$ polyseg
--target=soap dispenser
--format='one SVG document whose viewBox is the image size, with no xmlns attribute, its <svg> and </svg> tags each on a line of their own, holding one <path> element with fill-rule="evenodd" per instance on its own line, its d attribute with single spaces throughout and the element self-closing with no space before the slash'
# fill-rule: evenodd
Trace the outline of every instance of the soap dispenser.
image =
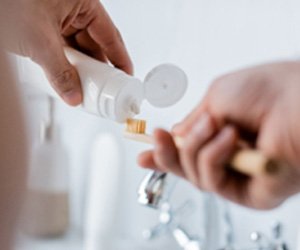
<svg viewBox="0 0 300 250">
<path fill-rule="evenodd" d="M 54 121 L 53 116 L 53 112 L 50 111 L 50 117 L 49 121 L 42 121 L 40 127 L 40 134 L 39 143 L 33 147 L 31 155 L 31 161 L 28 182 L 28 187 L 23 216 L 23 228 L 26 233 L 32 236 L 39 237 L 54 237 L 63 235 L 67 231 L 69 224 L 69 163 L 68 152 L 61 139 L 60 130 L 59 126 Z M 50 99 L 50 110 L 53 110 L 53 101 Z"/>
</svg>

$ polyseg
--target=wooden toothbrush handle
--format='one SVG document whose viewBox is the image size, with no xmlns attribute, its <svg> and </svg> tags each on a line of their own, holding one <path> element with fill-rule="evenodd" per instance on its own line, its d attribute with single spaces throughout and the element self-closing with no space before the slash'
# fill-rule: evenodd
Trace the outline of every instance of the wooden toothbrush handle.
<svg viewBox="0 0 300 250">
<path fill-rule="evenodd" d="M 259 150 L 253 149 L 238 149 L 234 154 L 231 159 L 229 163 L 229 167 L 235 170 L 240 173 L 251 176 L 254 176 L 277 173 L 281 167 L 279 163 L 264 156 Z M 183 142 L 182 138 L 178 137 L 174 137 L 175 144 L 179 147 L 181 147 Z"/>
<path fill-rule="evenodd" d="M 279 162 L 275 161 L 264 156 L 259 150 L 251 149 L 238 149 L 232 157 L 229 163 L 229 167 L 235 170 L 240 173 L 250 176 L 255 176 L 273 174 L 277 173 L 282 167 Z M 153 144 L 153 139 L 152 135 L 144 134 L 136 134 L 125 132 L 124 135 L 127 138 L 131 140 L 142 142 L 142 143 Z M 181 147 L 183 143 L 183 139 L 179 137 L 175 137 L 174 140 L 177 147 Z"/>
<path fill-rule="evenodd" d="M 278 173 L 281 167 L 279 162 L 270 159 L 264 156 L 259 150 L 251 149 L 238 149 L 230 161 L 229 166 L 233 169 L 243 174 L 245 174 L 251 176 L 256 176 L 269 174 L 273 174 Z"/>
</svg>

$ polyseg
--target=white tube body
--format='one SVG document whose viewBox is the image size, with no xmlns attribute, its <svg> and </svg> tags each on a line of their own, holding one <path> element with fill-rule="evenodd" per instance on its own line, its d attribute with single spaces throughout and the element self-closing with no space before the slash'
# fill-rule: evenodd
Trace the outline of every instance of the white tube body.
<svg viewBox="0 0 300 250">
<path fill-rule="evenodd" d="M 120 122 L 124 122 L 128 118 L 132 117 L 139 113 L 139 108 L 144 97 L 143 90 L 143 83 L 139 80 L 127 74 L 120 70 L 91 58 L 71 48 L 66 48 L 65 51 L 68 58 L 73 65 L 77 68 L 82 84 L 83 94 L 84 92 L 83 108 L 89 112 L 110 119 Z"/>
<path fill-rule="evenodd" d="M 163 64 L 156 67 L 150 71 L 143 82 L 138 79 L 126 74 L 126 73 L 107 64 L 101 62 L 71 48 L 65 48 L 65 52 L 68 59 L 76 68 L 79 74 L 83 93 L 83 99 L 82 108 L 88 112 L 120 123 L 125 122 L 127 118 L 132 118 L 140 112 L 140 108 L 142 101 L 146 99 L 151 105 L 161 108 L 171 106 L 181 99 L 185 92 L 187 87 L 187 78 L 184 72 L 176 66 L 171 64 Z M 20 82 L 33 85 L 41 89 L 45 92 L 53 96 L 58 97 L 46 78 L 41 68 L 29 60 L 19 58 L 19 62 Z"/>
<path fill-rule="evenodd" d="M 83 102 L 81 106 L 85 111 L 99 116 L 105 118 L 119 122 L 125 122 L 127 118 L 131 118 L 139 113 L 139 109 L 144 97 L 143 88 L 143 84 L 140 80 L 128 75 L 122 71 L 102 62 L 96 60 L 82 53 L 70 48 L 65 48 L 65 52 L 68 59 L 76 68 L 80 76 L 83 94 Z M 51 96 L 58 97 L 58 95 L 52 88 L 44 73 L 40 67 L 28 59 L 19 58 L 19 73 L 20 82 L 37 87 Z"/>
</svg>

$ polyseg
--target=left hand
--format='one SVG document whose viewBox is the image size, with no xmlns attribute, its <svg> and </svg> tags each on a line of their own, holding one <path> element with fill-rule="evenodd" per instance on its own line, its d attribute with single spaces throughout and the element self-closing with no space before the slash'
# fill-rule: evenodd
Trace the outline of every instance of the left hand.
<svg viewBox="0 0 300 250">
<path fill-rule="evenodd" d="M 202 190 L 216 193 L 232 201 L 248 207 L 260 209 L 269 209 L 278 206 L 290 196 L 300 192 L 300 134 L 299 130 L 300 118 L 299 112 L 300 102 L 299 94 L 300 90 L 300 62 L 284 62 L 263 65 L 242 70 L 220 77 L 212 85 L 207 94 L 198 106 L 178 125 L 173 129 L 172 133 L 159 129 L 154 132 L 155 146 L 153 150 L 142 153 L 139 158 L 139 165 L 165 172 L 171 172 L 189 181 Z M 241 174 L 226 167 L 240 140 L 255 146 L 266 157 L 286 163 L 279 175 L 267 175 L 249 176 Z M 183 139 L 183 143 L 176 147 L 173 137 L 178 135 Z"/>
<path fill-rule="evenodd" d="M 77 70 L 75 68 L 66 57 L 63 48 L 67 45 L 72 47 L 98 60 L 105 62 L 109 62 L 113 65 L 129 74 L 132 74 L 133 68 L 132 63 L 119 32 L 100 1 L 96 0 L 48 0 L 44 1 L 38 0 L 0 0 L 0 42 L 4 48 L 14 53 L 24 56 L 29 57 L 42 67 L 49 81 L 54 89 L 66 103 L 74 106 L 80 104 L 83 98 L 80 80 Z"/>
</svg>

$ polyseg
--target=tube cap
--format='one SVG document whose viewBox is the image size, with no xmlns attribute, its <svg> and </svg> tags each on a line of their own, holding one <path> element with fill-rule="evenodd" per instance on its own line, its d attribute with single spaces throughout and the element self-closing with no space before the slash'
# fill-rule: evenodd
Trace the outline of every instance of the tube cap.
<svg viewBox="0 0 300 250">
<path fill-rule="evenodd" d="M 186 74 L 182 70 L 176 66 L 171 64 L 163 64 L 156 67 L 148 73 L 145 79 L 144 84 L 144 95 L 148 102 L 154 106 L 162 108 L 163 107 L 167 107 L 172 105 L 179 101 L 182 98 L 186 91 L 188 82 Z"/>
</svg>

